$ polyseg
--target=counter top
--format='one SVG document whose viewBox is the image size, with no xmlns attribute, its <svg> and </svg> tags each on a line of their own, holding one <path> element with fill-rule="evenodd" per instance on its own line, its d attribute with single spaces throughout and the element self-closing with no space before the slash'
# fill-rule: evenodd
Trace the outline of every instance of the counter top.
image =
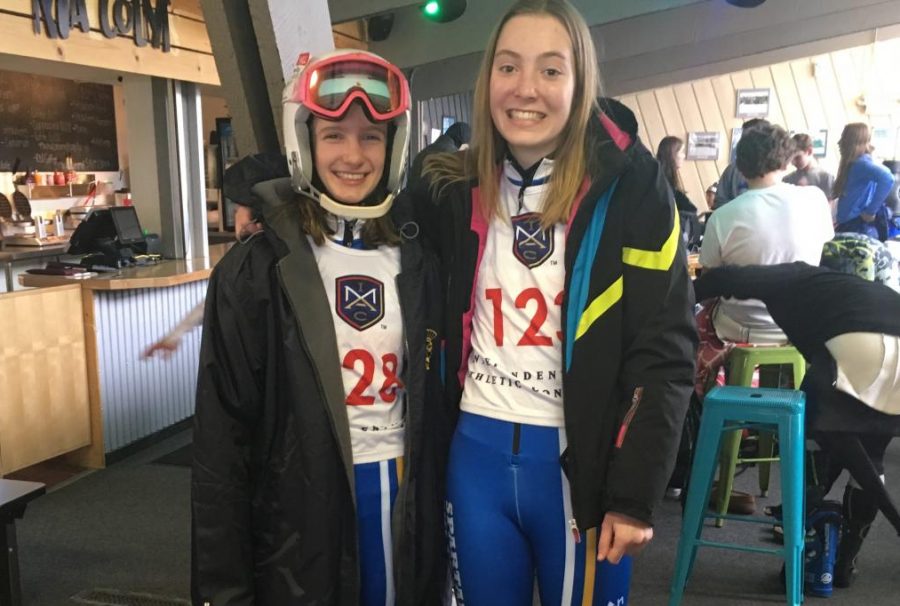
<svg viewBox="0 0 900 606">
<path fill-rule="evenodd" d="M 86 290 L 121 290 L 147 288 L 162 288 L 207 279 L 210 275 L 213 268 L 233 244 L 209 245 L 209 258 L 166 260 L 153 265 L 126 268 L 113 272 L 102 273 L 88 278 L 75 278 L 63 276 L 44 275 L 23 273 L 19 275 L 19 284 L 28 287 L 38 287 L 57 286 L 69 284 L 81 284 Z"/>
<path fill-rule="evenodd" d="M 0 262 L 24 260 L 49 256 L 64 255 L 69 247 L 67 243 L 42 246 L 19 246 L 7 245 L 0 249 Z"/>
</svg>

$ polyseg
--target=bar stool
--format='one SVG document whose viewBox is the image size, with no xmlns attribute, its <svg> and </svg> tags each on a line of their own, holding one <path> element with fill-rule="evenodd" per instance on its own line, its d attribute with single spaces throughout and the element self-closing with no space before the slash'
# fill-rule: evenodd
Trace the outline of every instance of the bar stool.
<svg viewBox="0 0 900 606">
<path fill-rule="evenodd" d="M 720 457 L 716 510 L 719 516 L 716 520 L 716 527 L 722 527 L 724 523 L 724 515 L 727 511 L 733 487 L 735 471 L 739 463 L 756 463 L 758 467 L 758 479 L 761 496 L 767 496 L 769 484 L 771 462 L 780 460 L 774 456 L 774 435 L 767 431 L 759 433 L 759 456 L 752 458 L 739 458 L 742 431 L 737 431 L 724 437 Z M 792 365 L 794 389 L 798 389 L 805 375 L 806 363 L 803 357 L 794 346 L 746 346 L 733 349 L 729 355 L 729 384 L 750 387 L 753 377 L 754 371 L 758 366 L 781 365 Z"/>
<path fill-rule="evenodd" d="M 669 606 L 679 605 L 699 547 L 715 547 L 749 552 L 781 555 L 785 563 L 787 605 L 795 606 L 801 605 L 803 585 L 802 571 L 804 540 L 804 411 L 805 397 L 802 392 L 791 390 L 729 386 L 712 389 L 706 396 L 697 445 L 693 461 L 675 569 L 670 594 Z M 771 524 L 771 518 L 711 513 L 707 514 L 707 505 L 712 487 L 718 451 L 727 436 L 745 428 L 765 428 L 771 431 L 775 425 L 781 445 L 784 545 L 780 548 L 766 548 L 704 540 L 701 536 L 704 519 L 718 516 L 737 521 Z"/>
</svg>

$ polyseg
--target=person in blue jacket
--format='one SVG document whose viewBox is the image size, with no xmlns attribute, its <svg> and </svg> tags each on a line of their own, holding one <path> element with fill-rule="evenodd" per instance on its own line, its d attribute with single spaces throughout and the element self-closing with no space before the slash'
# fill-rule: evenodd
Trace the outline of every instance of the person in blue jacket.
<svg viewBox="0 0 900 606">
<path fill-rule="evenodd" d="M 836 232 L 853 232 L 866 234 L 883 241 L 887 239 L 887 226 L 889 212 L 885 204 L 894 182 L 891 172 L 884 166 L 875 162 L 871 156 L 871 131 L 865 123 L 851 123 L 844 127 L 839 143 L 841 159 L 832 194 L 837 198 Z"/>
</svg>

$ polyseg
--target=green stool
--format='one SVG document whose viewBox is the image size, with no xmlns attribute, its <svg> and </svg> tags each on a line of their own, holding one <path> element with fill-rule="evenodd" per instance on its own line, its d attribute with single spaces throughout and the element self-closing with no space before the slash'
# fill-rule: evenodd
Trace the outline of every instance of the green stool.
<svg viewBox="0 0 900 606">
<path fill-rule="evenodd" d="M 771 462 L 780 460 L 774 456 L 774 434 L 762 431 L 759 437 L 759 456 L 754 458 L 739 458 L 742 429 L 723 435 L 720 457 L 716 506 L 716 511 L 719 516 L 724 516 L 727 512 L 734 481 L 735 469 L 739 463 L 758 463 L 760 493 L 763 497 L 768 495 Z M 798 390 L 805 374 L 806 363 L 803 357 L 794 346 L 746 346 L 734 348 L 729 355 L 729 385 L 751 387 L 754 371 L 758 366 L 791 365 L 793 372 L 793 387 Z M 717 517 L 715 523 L 716 527 L 723 527 L 725 517 Z"/>
</svg>

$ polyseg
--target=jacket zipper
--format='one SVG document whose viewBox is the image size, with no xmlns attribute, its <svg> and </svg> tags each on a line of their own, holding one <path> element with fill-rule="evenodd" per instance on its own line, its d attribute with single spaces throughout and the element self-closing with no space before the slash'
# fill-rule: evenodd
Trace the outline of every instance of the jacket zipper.
<svg viewBox="0 0 900 606">
<path fill-rule="evenodd" d="M 392 528 L 395 520 L 400 520 L 399 527 L 393 528 L 392 535 L 394 539 L 392 547 L 394 579 L 395 589 L 400 587 L 402 557 L 398 557 L 400 553 L 399 537 L 402 532 L 402 524 L 406 517 L 408 486 L 409 482 L 405 481 L 410 475 L 411 468 L 413 464 L 412 457 L 412 438 L 411 408 L 408 390 L 405 390 L 404 397 L 406 401 L 406 426 L 404 450 L 404 477 L 398 477 L 398 493 L 396 498 L 395 507 L 398 514 L 392 517 Z M 404 311 L 403 298 L 401 294 L 400 273 L 395 278 L 395 285 L 397 289 L 403 336 L 404 353 L 407 363 L 407 373 L 411 364 L 407 326 Z"/>
<path fill-rule="evenodd" d="M 643 391 L 643 387 L 636 387 L 633 392 L 630 406 L 624 417 L 618 433 L 615 445 L 617 449 L 621 448 L 630 425 L 635 415 L 642 398 Z"/>
<path fill-rule="evenodd" d="M 616 448 L 621 448 L 626 434 L 632 420 L 642 399 L 643 387 L 636 387 L 633 392 L 630 406 L 624 418 L 619 431 L 615 445 Z M 572 517 L 569 521 L 569 526 L 576 544 L 581 542 L 581 534 L 579 530 L 576 518 Z"/>
<path fill-rule="evenodd" d="M 569 520 L 570 529 L 573 535 L 574 540 L 576 544 L 581 543 L 581 534 L 578 528 L 577 522 L 574 517 Z"/>
</svg>

